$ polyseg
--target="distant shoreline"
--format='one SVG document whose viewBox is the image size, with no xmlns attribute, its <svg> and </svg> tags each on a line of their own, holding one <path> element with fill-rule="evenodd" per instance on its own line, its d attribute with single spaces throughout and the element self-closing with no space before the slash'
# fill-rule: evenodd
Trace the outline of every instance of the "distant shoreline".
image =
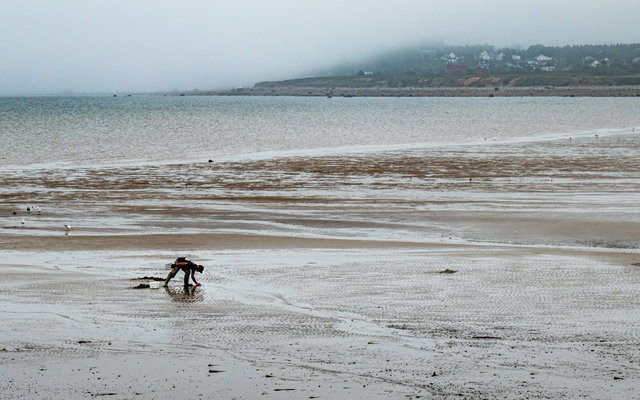
<svg viewBox="0 0 640 400">
<path fill-rule="evenodd" d="M 349 87 L 322 88 L 316 87 L 262 87 L 242 88 L 220 91 L 187 92 L 187 95 L 249 96 L 298 96 L 321 97 L 467 97 L 640 97 L 640 86 L 577 86 L 555 87 L 547 86 L 545 87 L 440 87 L 418 88 L 404 87 L 400 88 L 382 87 L 353 88 Z"/>
</svg>

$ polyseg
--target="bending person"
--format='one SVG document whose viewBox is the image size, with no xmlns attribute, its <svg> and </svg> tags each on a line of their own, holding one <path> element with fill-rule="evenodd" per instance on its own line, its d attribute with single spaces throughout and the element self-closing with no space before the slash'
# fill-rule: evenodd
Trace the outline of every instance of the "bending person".
<svg viewBox="0 0 640 400">
<path fill-rule="evenodd" d="M 184 278 L 184 285 L 185 287 L 189 285 L 189 274 L 196 286 L 200 286 L 200 283 L 196 282 L 195 273 L 197 270 L 201 274 L 205 268 L 201 265 L 196 264 L 189 260 L 183 257 L 179 257 L 173 264 L 171 264 L 172 269 L 166 278 L 163 286 L 167 287 L 170 280 L 181 270 L 185 273 Z"/>
</svg>

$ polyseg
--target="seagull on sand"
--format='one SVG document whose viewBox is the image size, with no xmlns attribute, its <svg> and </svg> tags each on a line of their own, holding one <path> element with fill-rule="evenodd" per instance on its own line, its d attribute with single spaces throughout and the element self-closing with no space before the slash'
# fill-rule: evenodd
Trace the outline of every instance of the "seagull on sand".
<svg viewBox="0 0 640 400">
<path fill-rule="evenodd" d="M 67 231 L 69 231 L 71 228 L 72 227 L 68 224 L 65 224 L 64 226 Z"/>
<path fill-rule="evenodd" d="M 25 222 L 24 218 L 22 218 L 21 223 L 24 227 Z"/>
</svg>

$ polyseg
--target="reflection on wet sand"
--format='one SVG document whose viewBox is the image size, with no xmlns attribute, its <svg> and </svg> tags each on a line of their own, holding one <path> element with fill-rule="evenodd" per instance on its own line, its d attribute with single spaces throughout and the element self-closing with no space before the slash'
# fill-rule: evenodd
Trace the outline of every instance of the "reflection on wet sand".
<svg viewBox="0 0 640 400">
<path fill-rule="evenodd" d="M 189 285 L 190 286 L 174 287 L 164 287 L 165 291 L 169 296 L 172 301 L 177 302 L 185 303 L 202 302 L 204 299 L 203 292 L 199 288 L 195 286 Z"/>
</svg>

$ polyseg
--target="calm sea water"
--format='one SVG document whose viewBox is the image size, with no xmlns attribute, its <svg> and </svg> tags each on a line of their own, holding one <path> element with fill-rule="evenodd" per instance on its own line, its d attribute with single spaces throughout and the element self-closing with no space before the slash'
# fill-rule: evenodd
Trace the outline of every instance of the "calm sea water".
<svg viewBox="0 0 640 400">
<path fill-rule="evenodd" d="M 387 98 L 249 97 L 173 97 L 151 96 L 105 97 L 34 97 L 0 98 L 0 165 L 7 167 L 46 163 L 103 164 L 136 162 L 197 161 L 216 159 L 266 158 L 284 155 L 326 154 L 453 145 L 469 143 L 538 140 L 562 136 L 622 131 L 640 123 L 639 110 L 640 100 L 635 98 Z"/>
</svg>

